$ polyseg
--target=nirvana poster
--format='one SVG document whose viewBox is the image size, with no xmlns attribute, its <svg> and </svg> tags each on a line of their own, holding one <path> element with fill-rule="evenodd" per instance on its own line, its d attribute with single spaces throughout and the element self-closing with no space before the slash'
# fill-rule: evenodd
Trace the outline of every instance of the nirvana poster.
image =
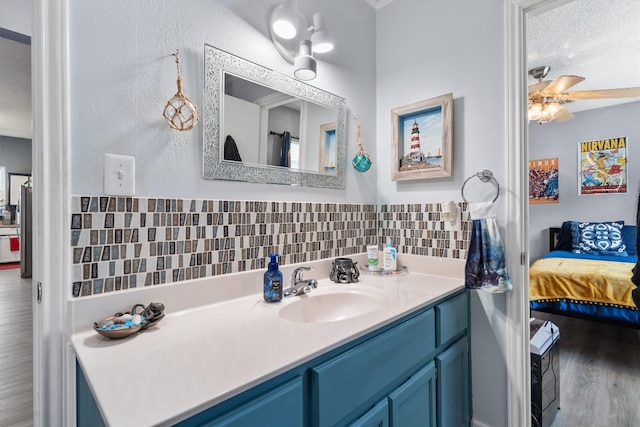
<svg viewBox="0 0 640 427">
<path fill-rule="evenodd" d="M 559 202 L 558 164 L 558 158 L 548 158 L 550 159 L 532 160 L 529 161 L 529 204 L 555 203 Z"/>
<path fill-rule="evenodd" d="M 627 137 L 588 141 L 579 143 L 579 166 L 580 170 L 578 188 L 578 195 L 593 194 L 627 193 L 627 185 L 628 181 L 627 174 Z"/>
</svg>

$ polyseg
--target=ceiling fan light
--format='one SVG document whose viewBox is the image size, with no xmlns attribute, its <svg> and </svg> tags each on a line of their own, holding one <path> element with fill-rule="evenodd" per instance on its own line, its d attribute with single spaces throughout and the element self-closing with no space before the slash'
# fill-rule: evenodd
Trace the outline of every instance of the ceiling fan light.
<svg viewBox="0 0 640 427">
<path fill-rule="evenodd" d="M 531 120 L 537 120 L 539 119 L 541 114 L 542 108 L 541 104 L 535 103 L 531 104 L 528 108 L 528 119 Z"/>
<path fill-rule="evenodd" d="M 563 107 L 558 103 L 553 102 L 555 103 L 551 103 L 547 104 L 545 109 L 549 114 L 552 119 L 559 113 L 562 111 Z"/>
<path fill-rule="evenodd" d="M 541 109 L 540 115 L 538 119 L 538 123 L 540 124 L 544 124 L 549 122 L 553 119 L 552 116 L 548 110 L 543 106 L 542 111 Z"/>
</svg>

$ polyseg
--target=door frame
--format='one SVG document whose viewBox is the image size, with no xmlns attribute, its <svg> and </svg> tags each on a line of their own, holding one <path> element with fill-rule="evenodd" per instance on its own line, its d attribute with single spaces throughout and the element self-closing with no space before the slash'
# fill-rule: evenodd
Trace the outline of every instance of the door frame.
<svg viewBox="0 0 640 427">
<path fill-rule="evenodd" d="M 70 245 L 69 221 L 70 203 L 69 139 L 68 56 L 68 0 L 48 1 L 32 0 L 31 5 L 33 31 L 32 40 L 32 107 L 33 121 L 32 164 L 34 188 L 33 237 L 33 368 L 34 401 L 33 412 L 34 426 L 75 425 L 75 368 L 73 352 L 70 342 Z M 37 296 L 40 286 L 42 298 L 38 303 Z"/>
<path fill-rule="evenodd" d="M 529 317 L 529 222 L 528 199 L 528 151 L 527 80 L 526 18 L 528 14 L 542 12 L 559 6 L 573 0 L 505 0 L 505 99 L 506 135 L 505 141 L 506 171 L 509 191 L 505 197 L 508 221 L 506 229 L 509 239 L 519 251 L 513 249 L 507 256 L 507 262 L 512 279 L 516 285 L 507 300 L 508 325 L 506 355 L 508 368 L 507 381 L 509 405 L 507 414 L 509 425 L 531 426 L 530 388 Z"/>
</svg>

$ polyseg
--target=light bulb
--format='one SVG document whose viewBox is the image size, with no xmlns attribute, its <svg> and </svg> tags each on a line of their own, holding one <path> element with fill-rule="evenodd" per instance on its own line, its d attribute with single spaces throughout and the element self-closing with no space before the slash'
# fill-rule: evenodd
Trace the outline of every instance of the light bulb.
<svg viewBox="0 0 640 427">
<path fill-rule="evenodd" d="M 317 63 L 312 54 L 312 44 L 310 40 L 301 40 L 300 45 L 299 52 L 294 61 L 294 76 L 301 80 L 313 80 L 316 76 Z"/>
<path fill-rule="evenodd" d="M 285 0 L 285 2 L 272 10 L 270 21 L 272 22 L 271 27 L 274 33 L 280 38 L 289 40 L 295 37 L 298 31 L 297 28 L 299 21 L 296 0 Z"/>
<path fill-rule="evenodd" d="M 313 25 L 310 29 L 312 30 L 311 39 L 313 46 L 313 53 L 325 53 L 334 49 L 334 45 L 324 28 L 323 22 L 320 13 L 315 13 L 313 16 Z"/>
</svg>

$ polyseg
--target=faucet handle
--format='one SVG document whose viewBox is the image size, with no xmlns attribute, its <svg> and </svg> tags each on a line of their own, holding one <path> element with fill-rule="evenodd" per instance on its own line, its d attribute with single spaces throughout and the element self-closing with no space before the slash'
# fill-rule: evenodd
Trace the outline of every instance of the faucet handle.
<svg viewBox="0 0 640 427">
<path fill-rule="evenodd" d="M 293 284 L 294 284 L 302 280 L 302 275 L 304 271 L 310 271 L 314 269 L 316 267 L 312 266 L 307 267 L 303 266 L 295 269 L 292 275 L 292 280 Z"/>
</svg>

